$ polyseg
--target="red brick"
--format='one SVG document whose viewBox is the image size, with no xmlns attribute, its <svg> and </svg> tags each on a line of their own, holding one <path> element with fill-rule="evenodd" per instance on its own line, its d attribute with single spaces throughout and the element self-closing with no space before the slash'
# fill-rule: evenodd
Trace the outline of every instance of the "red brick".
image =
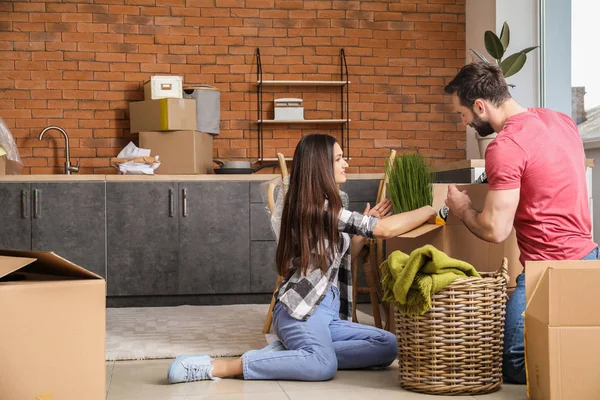
<svg viewBox="0 0 600 400">
<path fill-rule="evenodd" d="M 140 13 L 141 15 L 154 16 L 169 16 L 169 9 L 165 8 L 149 7 L 141 7 L 140 9 Z"/>
<path fill-rule="evenodd" d="M 231 9 L 231 16 L 236 17 L 240 17 L 245 19 L 258 18 L 260 17 L 260 10 L 256 9 L 238 8 L 234 9 Z"/>
<path fill-rule="evenodd" d="M 68 4 L 50 3 L 46 3 L 46 12 L 50 12 L 71 13 L 76 13 L 77 11 L 77 5 L 75 4 Z"/>
<path fill-rule="evenodd" d="M 44 23 L 26 23 L 14 22 L 13 25 L 13 29 L 18 32 L 42 32 L 45 30 Z"/>
</svg>

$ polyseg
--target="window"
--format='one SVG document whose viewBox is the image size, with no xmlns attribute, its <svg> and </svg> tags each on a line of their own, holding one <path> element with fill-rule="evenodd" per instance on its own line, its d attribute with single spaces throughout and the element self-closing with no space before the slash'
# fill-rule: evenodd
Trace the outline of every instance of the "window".
<svg viewBox="0 0 600 400">
<path fill-rule="evenodd" d="M 600 55 L 597 50 L 600 33 L 600 26 L 597 21 L 600 14 L 600 2 L 596 0 L 572 0 L 571 11 L 571 115 L 578 125 L 583 142 L 600 139 Z"/>
</svg>

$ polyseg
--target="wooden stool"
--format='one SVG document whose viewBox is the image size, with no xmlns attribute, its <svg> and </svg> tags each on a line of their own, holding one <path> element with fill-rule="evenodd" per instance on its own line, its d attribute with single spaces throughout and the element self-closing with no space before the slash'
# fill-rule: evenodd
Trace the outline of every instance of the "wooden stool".
<svg viewBox="0 0 600 400">
<path fill-rule="evenodd" d="M 367 282 L 367 287 L 358 287 L 358 260 L 352 260 L 353 287 L 352 300 L 352 322 L 358 322 L 356 310 L 357 306 L 357 293 L 369 293 L 375 326 L 381 328 L 391 331 L 393 318 L 390 305 L 382 301 L 381 303 L 383 307 L 386 320 L 383 327 L 380 312 L 379 301 L 383 296 L 379 271 L 379 266 L 383 261 L 384 254 L 383 247 L 383 240 L 379 239 L 369 239 L 365 244 L 359 255 L 359 259 L 362 259 L 363 272 Z M 384 175 L 384 179 L 380 181 L 375 205 L 386 198 L 386 192 L 388 180 L 387 170 Z M 391 149 L 389 160 L 390 164 L 395 159 L 396 151 Z"/>
<path fill-rule="evenodd" d="M 271 300 L 270 304 L 264 324 L 262 332 L 266 334 L 270 332 L 273 317 L 272 315 L 276 300 L 274 296 L 275 292 L 278 288 L 282 282 L 283 278 L 279 275 L 278 275 Z M 270 184 L 268 188 L 267 195 L 267 201 L 270 213 L 272 214 L 275 204 L 274 193 L 276 185 Z M 281 172 L 282 180 L 288 176 L 288 172 L 286 163 L 283 154 L 279 153 L 277 155 L 279 162 Z"/>
</svg>

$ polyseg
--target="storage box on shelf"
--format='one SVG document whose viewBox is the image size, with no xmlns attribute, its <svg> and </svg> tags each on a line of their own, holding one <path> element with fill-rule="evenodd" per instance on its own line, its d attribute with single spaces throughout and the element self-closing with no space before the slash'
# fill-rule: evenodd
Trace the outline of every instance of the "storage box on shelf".
<svg viewBox="0 0 600 400">
<path fill-rule="evenodd" d="M 302 107 L 303 100 L 296 98 L 281 98 L 274 100 L 274 120 L 279 121 L 300 121 L 304 120 L 304 107 Z"/>
</svg>

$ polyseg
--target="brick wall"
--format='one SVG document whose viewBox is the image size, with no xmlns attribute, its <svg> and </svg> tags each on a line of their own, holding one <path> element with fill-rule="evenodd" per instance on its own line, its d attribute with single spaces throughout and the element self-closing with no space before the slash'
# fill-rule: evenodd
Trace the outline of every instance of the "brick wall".
<svg viewBox="0 0 600 400">
<path fill-rule="evenodd" d="M 183 75 L 185 84 L 212 84 L 221 90 L 221 134 L 215 142 L 215 156 L 226 159 L 251 156 L 256 153 L 256 69 L 255 50 L 260 47 L 265 79 L 339 79 L 339 49 L 345 48 L 350 76 L 351 159 L 352 172 L 380 172 L 391 147 L 403 152 L 416 150 L 437 163 L 465 158 L 465 134 L 441 89 L 465 61 L 465 0 L 92 0 L 30 1 L 0 1 L 0 112 L 16 140 L 26 168 L 23 173 L 58 173 L 62 172 L 64 143 L 55 131 L 39 142 L 39 131 L 50 124 L 65 127 L 71 139 L 72 159 L 81 158 L 81 173 L 113 173 L 108 160 L 137 135 L 129 134 L 128 102 L 143 99 L 141 83 L 153 74 Z M 276 97 L 302 97 L 305 101 L 305 118 L 340 118 L 339 88 L 266 88 L 264 100 Z M 340 136 L 338 125 L 284 125 L 265 128 L 265 157 L 273 157 L 277 151 L 290 156 L 302 133 L 325 132 Z M 272 102 L 265 102 L 265 118 L 272 118 Z"/>
</svg>

